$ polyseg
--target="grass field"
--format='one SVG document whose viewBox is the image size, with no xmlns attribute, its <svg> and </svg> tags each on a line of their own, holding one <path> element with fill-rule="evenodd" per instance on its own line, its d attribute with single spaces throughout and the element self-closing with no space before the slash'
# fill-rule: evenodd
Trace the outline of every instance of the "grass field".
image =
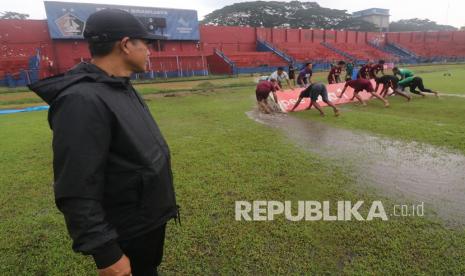
<svg viewBox="0 0 465 276">
<path fill-rule="evenodd" d="M 465 85 L 462 81 L 465 77 L 465 64 L 455 66 L 419 67 L 413 67 L 412 70 L 423 78 L 426 87 L 441 92 L 442 96 L 438 99 L 430 96 L 425 99 L 415 95 L 411 103 L 406 103 L 405 99 L 398 97 L 390 97 L 391 107 L 387 109 L 382 109 L 382 103 L 375 100 L 365 107 L 354 104 L 343 106 L 344 115 L 339 118 L 333 118 L 329 116 L 321 119 L 317 111 L 294 113 L 298 117 L 321 121 L 335 126 L 366 131 L 410 141 L 417 141 L 458 150 L 465 154 Z M 447 71 L 452 76 L 443 76 Z M 327 114 L 332 114 L 329 109 Z"/>
<path fill-rule="evenodd" d="M 177 83 L 139 85 L 172 150 L 173 166 L 178 202 L 181 206 L 182 226 L 170 223 L 168 227 L 164 261 L 160 270 L 163 275 L 228 275 L 349 274 L 392 275 L 443 274 L 452 275 L 465 274 L 465 230 L 461 228 L 449 228 L 442 225 L 439 219 L 415 217 L 392 218 L 388 221 L 353 222 L 290 222 L 281 218 L 267 222 L 237 222 L 234 218 L 234 201 L 239 200 L 332 200 L 364 201 L 383 200 L 386 206 L 397 202 L 367 190 L 359 190 L 345 167 L 336 166 L 326 159 L 301 150 L 279 132 L 250 120 L 244 113 L 254 108 L 253 77 L 235 79 L 207 80 Z M 46 121 L 47 112 L 36 112 L 0 116 L 0 275 L 95 275 L 93 260 L 72 252 L 63 219 L 54 204 L 52 191 L 51 150 L 51 135 Z M 354 105 L 345 105 L 341 118 L 320 118 L 315 110 L 290 115 L 359 131 L 365 131 L 397 139 L 419 141 L 445 147 L 465 153 L 465 98 L 454 96 L 439 98 L 415 99 L 410 103 L 392 98 L 392 108 L 385 109 L 375 101 L 365 108 Z M 453 94 L 465 94 L 465 87 L 461 82 L 465 77 L 464 65 L 418 67 L 412 69 L 424 78 L 426 86 Z M 12 93 L 0 93 L 0 107 L 18 107 L 33 103 L 23 99 L 37 99 L 32 93 L 16 91 Z M 150 97 L 150 93 L 191 91 L 195 93 L 169 97 Z M 324 74 L 317 74 L 315 79 L 324 80 Z M 443 72 L 451 72 L 452 77 L 444 77 Z"/>
</svg>

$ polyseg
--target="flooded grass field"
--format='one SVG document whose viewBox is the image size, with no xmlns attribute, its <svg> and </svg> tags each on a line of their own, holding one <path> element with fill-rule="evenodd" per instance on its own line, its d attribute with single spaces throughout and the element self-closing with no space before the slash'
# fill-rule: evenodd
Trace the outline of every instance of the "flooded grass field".
<svg viewBox="0 0 465 276">
<path fill-rule="evenodd" d="M 465 98 L 454 96 L 415 98 L 410 103 L 393 96 L 390 108 L 384 108 L 381 103 L 373 102 L 367 107 L 350 104 L 341 107 L 341 116 L 321 118 L 315 110 L 286 115 L 266 116 L 255 113 L 254 76 L 228 80 L 199 80 L 179 83 L 135 85 L 142 92 L 171 149 L 174 179 L 178 202 L 181 206 L 182 225 L 168 223 L 164 258 L 160 271 L 161 275 L 458 275 L 465 275 L 465 229 L 463 222 L 465 131 Z M 0 275 L 95 275 L 93 259 L 73 253 L 63 217 L 54 204 L 51 140 L 46 111 L 0 115 Z M 368 202 L 381 201 L 388 212 L 397 204 L 425 203 L 425 216 L 389 217 L 388 221 L 289 221 L 281 216 L 272 221 L 235 221 L 235 202 L 258 200 L 291 201 Z M 426 86 L 453 95 L 465 95 L 463 65 L 413 67 L 424 80 Z M 1 108 L 43 103 L 13 101 L 36 98 L 31 92 L 19 91 L 0 91 Z M 325 74 L 318 73 L 314 80 L 324 80 Z"/>
</svg>

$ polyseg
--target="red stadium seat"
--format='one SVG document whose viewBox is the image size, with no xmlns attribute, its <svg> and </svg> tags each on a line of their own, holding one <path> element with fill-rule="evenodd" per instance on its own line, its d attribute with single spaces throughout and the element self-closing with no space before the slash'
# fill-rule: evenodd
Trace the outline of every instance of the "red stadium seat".
<svg viewBox="0 0 465 276">
<path fill-rule="evenodd" d="M 345 57 L 333 51 L 318 43 L 293 43 L 286 42 L 280 43 L 275 44 L 279 49 L 287 54 L 292 57 L 299 62 L 320 60 L 321 61 L 329 61 L 340 60 L 345 59 Z"/>
<path fill-rule="evenodd" d="M 234 51 L 226 51 L 225 54 L 229 59 L 235 63 L 237 67 L 249 67 L 272 66 L 281 66 L 287 64 L 283 59 L 272 52 L 258 52 L 246 51 L 242 52 Z"/>
<path fill-rule="evenodd" d="M 443 42 L 437 41 L 435 42 L 424 42 L 398 43 L 400 46 L 405 48 L 419 56 L 431 58 L 432 57 L 465 57 L 465 44 L 461 43 L 457 43 Z"/>
<path fill-rule="evenodd" d="M 398 58 L 388 53 L 382 51 L 368 44 L 345 44 L 339 43 L 330 45 L 342 51 L 347 53 L 356 58 L 360 60 L 374 60 L 374 61 L 382 59 L 387 61 L 391 61 L 393 62 L 398 61 Z"/>
</svg>

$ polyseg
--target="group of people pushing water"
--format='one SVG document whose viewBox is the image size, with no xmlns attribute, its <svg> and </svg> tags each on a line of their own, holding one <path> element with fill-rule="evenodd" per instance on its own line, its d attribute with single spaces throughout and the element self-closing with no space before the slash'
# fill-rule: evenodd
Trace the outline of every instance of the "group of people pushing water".
<svg viewBox="0 0 465 276">
<path fill-rule="evenodd" d="M 431 93 L 437 96 L 438 92 L 425 88 L 421 77 L 415 76 L 413 72 L 407 69 L 400 69 L 395 66 L 392 70 L 393 75 L 386 75 L 384 72 L 385 61 L 381 60 L 376 64 L 370 61 L 362 66 L 356 75 L 355 79 L 352 78 L 354 70 L 354 63 L 341 61 L 332 66 L 327 78 L 329 84 L 340 83 L 342 71 L 346 70 L 345 85 L 341 93 L 337 97 L 341 98 L 349 86 L 355 90 L 351 100 L 357 99 L 364 107 L 366 103 L 358 93 L 365 91 L 371 94 L 371 98 L 375 97 L 384 103 L 385 108 L 390 106 L 387 97 L 393 94 L 399 95 L 410 101 L 411 97 L 404 92 L 405 88 L 409 88 L 411 93 L 417 94 L 425 97 L 427 93 Z M 340 114 L 339 109 L 329 100 L 326 85 L 320 82 L 312 83 L 313 68 L 311 63 L 306 63 L 303 69 L 299 71 L 296 82 L 298 87 L 305 88 L 300 94 L 291 112 L 297 108 L 304 98 L 310 98 L 310 103 L 307 110 L 314 106 L 324 117 L 324 113 L 317 101 L 319 95 L 328 106 L 332 107 L 336 116 Z M 292 66 L 289 66 L 289 74 L 284 71 L 284 68 L 280 67 L 265 80 L 259 82 L 256 88 L 256 97 L 260 110 L 265 113 L 273 113 L 272 108 L 268 105 L 267 99 L 271 92 L 277 105 L 278 102 L 276 91 L 283 89 L 284 81 L 293 91 L 295 83 L 295 74 Z M 374 88 L 370 79 L 375 79 L 376 87 Z M 379 86 L 382 86 L 379 94 L 377 93 Z M 388 93 L 390 87 L 392 92 Z"/>
</svg>

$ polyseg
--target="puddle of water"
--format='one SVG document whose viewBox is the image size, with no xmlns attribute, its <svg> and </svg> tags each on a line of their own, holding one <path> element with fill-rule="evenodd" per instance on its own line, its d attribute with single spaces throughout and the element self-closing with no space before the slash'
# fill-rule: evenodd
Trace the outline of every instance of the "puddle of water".
<svg viewBox="0 0 465 276">
<path fill-rule="evenodd" d="M 357 133 L 347 130 L 331 127 L 321 123 L 297 118 L 285 114 L 273 115 L 266 115 L 255 110 L 246 113 L 248 117 L 260 123 L 280 129 L 294 142 L 309 151 L 315 153 L 339 164 L 353 167 L 357 176 L 357 182 L 363 185 L 369 185 L 395 199 L 400 203 L 399 198 L 405 198 L 413 202 L 425 202 L 425 213 L 431 213 L 426 208 L 431 208 L 447 225 L 456 226 L 465 226 L 465 155 L 449 151 L 429 145 L 412 142 L 406 142 L 374 136 L 363 133 Z"/>
</svg>

